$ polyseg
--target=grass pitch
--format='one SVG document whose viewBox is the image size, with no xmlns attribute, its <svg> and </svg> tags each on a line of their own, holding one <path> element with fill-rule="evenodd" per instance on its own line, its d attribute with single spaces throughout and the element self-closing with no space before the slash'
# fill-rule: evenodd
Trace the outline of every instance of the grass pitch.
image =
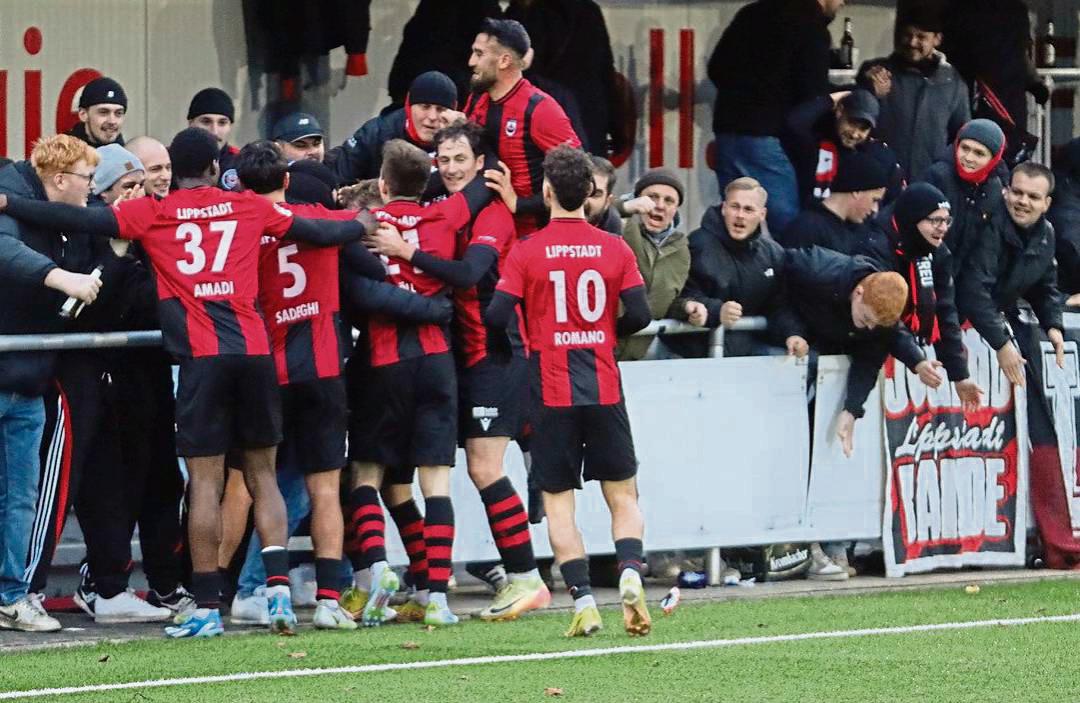
<svg viewBox="0 0 1080 703">
<path fill-rule="evenodd" d="M 1028 625 L 738 645 L 715 649 L 627 653 L 575 659 L 485 664 L 428 669 L 376 672 L 92 692 L 35 699 L 74 701 L 177 701 L 239 703 L 243 701 L 492 701 L 800 701 L 1076 701 L 1080 678 L 1075 656 L 1080 642 L 1080 623 L 1038 623 Z M 1080 582 L 1050 581 L 1035 584 L 986 586 L 973 596 L 960 588 L 855 596 L 744 600 L 720 603 L 686 603 L 668 618 L 654 608 L 654 631 L 649 637 L 632 639 L 623 634 L 619 610 L 604 610 L 605 629 L 590 639 L 563 639 L 568 613 L 541 614 L 513 623 L 464 622 L 460 627 L 431 631 L 416 625 L 390 625 L 379 629 L 329 633 L 306 630 L 294 638 L 277 638 L 256 630 L 251 635 L 198 641 L 155 640 L 0 655 L 0 692 L 213 675 L 483 657 L 626 646 L 1070 614 L 1080 612 Z"/>
</svg>

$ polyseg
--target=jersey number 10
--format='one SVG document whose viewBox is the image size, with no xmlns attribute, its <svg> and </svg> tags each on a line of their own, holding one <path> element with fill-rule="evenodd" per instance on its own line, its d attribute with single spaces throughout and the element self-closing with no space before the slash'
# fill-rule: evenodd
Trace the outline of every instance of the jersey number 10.
<svg viewBox="0 0 1080 703">
<path fill-rule="evenodd" d="M 585 269 L 578 277 L 576 284 L 576 300 L 580 317 L 585 321 L 591 323 L 596 322 L 603 314 L 606 304 L 606 289 L 604 280 L 598 271 L 591 269 Z M 549 280 L 553 283 L 554 291 L 555 317 L 557 323 L 568 323 L 566 271 L 561 270 L 551 270 L 549 274 Z M 592 296 L 593 304 L 588 303 Z M 590 288 L 594 289 L 590 296 Z"/>
</svg>

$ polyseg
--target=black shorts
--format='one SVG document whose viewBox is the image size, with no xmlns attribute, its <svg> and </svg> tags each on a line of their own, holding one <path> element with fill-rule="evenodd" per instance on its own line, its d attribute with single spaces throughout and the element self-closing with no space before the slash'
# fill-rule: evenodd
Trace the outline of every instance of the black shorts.
<svg viewBox="0 0 1080 703">
<path fill-rule="evenodd" d="M 335 377 L 290 384 L 281 387 L 284 438 L 278 450 L 278 464 L 308 474 L 343 468 L 345 461 L 347 406 L 344 379 Z"/>
<path fill-rule="evenodd" d="M 176 404 L 176 446 L 178 456 L 197 457 L 223 455 L 230 449 L 251 449 L 275 446 L 282 441 L 281 401 L 275 366 L 271 356 L 223 355 L 219 356 L 180 359 Z"/>
<path fill-rule="evenodd" d="M 351 370 L 349 389 L 350 418 L 349 423 L 349 460 L 375 463 L 385 466 L 453 466 L 457 447 L 457 386 L 454 360 L 449 352 L 403 360 L 392 365 Z"/>
<path fill-rule="evenodd" d="M 470 367 L 459 370 L 459 432 L 462 445 L 467 438 L 501 437 L 515 438 L 520 435 L 524 424 L 525 407 L 529 397 L 528 361 L 521 357 L 514 356 L 504 361 L 497 361 L 489 357 Z"/>
<path fill-rule="evenodd" d="M 615 481 L 630 479 L 637 474 L 637 464 L 629 422 L 624 401 L 616 404 L 553 408 L 542 406 L 536 412 L 531 439 L 532 473 L 538 487 L 545 492 L 556 493 L 582 487 L 582 467 L 584 463 L 584 480 Z"/>
</svg>

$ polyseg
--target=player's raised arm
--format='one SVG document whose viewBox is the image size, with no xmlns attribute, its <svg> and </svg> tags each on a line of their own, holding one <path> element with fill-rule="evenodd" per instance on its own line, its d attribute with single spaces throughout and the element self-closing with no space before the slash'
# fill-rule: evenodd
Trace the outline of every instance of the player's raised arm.
<svg viewBox="0 0 1080 703">
<path fill-rule="evenodd" d="M 89 208 L 57 202 L 34 200 L 12 195 L 0 194 L 0 210 L 13 217 L 37 226 L 68 232 L 84 232 L 101 236 L 116 237 L 119 233 L 119 223 L 112 208 Z"/>
</svg>

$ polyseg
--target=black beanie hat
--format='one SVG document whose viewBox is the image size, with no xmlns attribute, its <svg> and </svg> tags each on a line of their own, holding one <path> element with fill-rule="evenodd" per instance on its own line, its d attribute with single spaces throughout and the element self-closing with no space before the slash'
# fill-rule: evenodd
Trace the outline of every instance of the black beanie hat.
<svg viewBox="0 0 1080 703">
<path fill-rule="evenodd" d="M 920 182 L 911 185 L 898 196 L 893 206 L 893 217 L 906 255 L 913 257 L 922 257 L 934 250 L 917 229 L 918 223 L 939 209 L 951 210 L 950 204 L 946 196 L 936 187 L 928 183 Z"/>
<path fill-rule="evenodd" d="M 896 30 L 906 26 L 911 26 L 926 32 L 941 33 L 944 29 L 944 23 L 942 14 L 935 4 L 924 0 L 920 2 L 913 2 L 896 20 Z"/>
<path fill-rule="evenodd" d="M 190 103 L 186 119 L 190 120 L 205 114 L 223 115 L 231 121 L 235 121 L 233 100 L 224 90 L 214 87 L 209 87 L 201 90 L 193 97 Z"/>
<path fill-rule="evenodd" d="M 301 159 L 290 164 L 288 171 L 290 176 L 289 185 L 286 191 L 286 200 L 291 203 L 310 203 L 319 204 L 332 209 L 338 207 L 334 201 L 332 191 L 337 185 L 337 180 L 333 172 L 323 164 L 311 159 Z"/>
<path fill-rule="evenodd" d="M 970 139 L 978 142 L 986 147 L 995 156 L 1001 151 L 1005 143 L 1005 136 L 1000 126 L 991 120 L 983 118 L 968 121 L 959 131 L 957 137 L 957 144 L 961 140 Z"/>
<path fill-rule="evenodd" d="M 212 163 L 219 158 L 219 150 L 217 141 L 209 131 L 197 127 L 189 127 L 176 134 L 168 148 L 169 155 L 172 163 L 173 174 L 177 178 L 196 178 L 202 176 Z"/>
<path fill-rule="evenodd" d="M 847 193 L 873 190 L 886 187 L 888 183 L 888 173 L 881 160 L 860 150 L 841 152 L 838 162 L 837 172 L 830 187 L 831 193 Z"/>
<path fill-rule="evenodd" d="M 99 77 L 86 85 L 83 89 L 78 104 L 79 108 L 86 109 L 99 104 L 117 104 L 126 109 L 128 104 L 126 95 L 119 83 L 109 77 Z"/>
<path fill-rule="evenodd" d="M 457 110 L 457 87 L 449 77 L 438 71 L 428 71 L 417 76 L 411 84 L 408 93 L 409 104 L 430 104 L 439 105 L 453 110 Z"/>
<path fill-rule="evenodd" d="M 640 196 L 643 190 L 653 185 L 665 185 L 673 188 L 677 192 L 680 206 L 683 204 L 685 197 L 684 185 L 673 170 L 662 168 L 655 168 L 645 172 L 636 182 L 634 188 L 634 197 Z"/>
</svg>

